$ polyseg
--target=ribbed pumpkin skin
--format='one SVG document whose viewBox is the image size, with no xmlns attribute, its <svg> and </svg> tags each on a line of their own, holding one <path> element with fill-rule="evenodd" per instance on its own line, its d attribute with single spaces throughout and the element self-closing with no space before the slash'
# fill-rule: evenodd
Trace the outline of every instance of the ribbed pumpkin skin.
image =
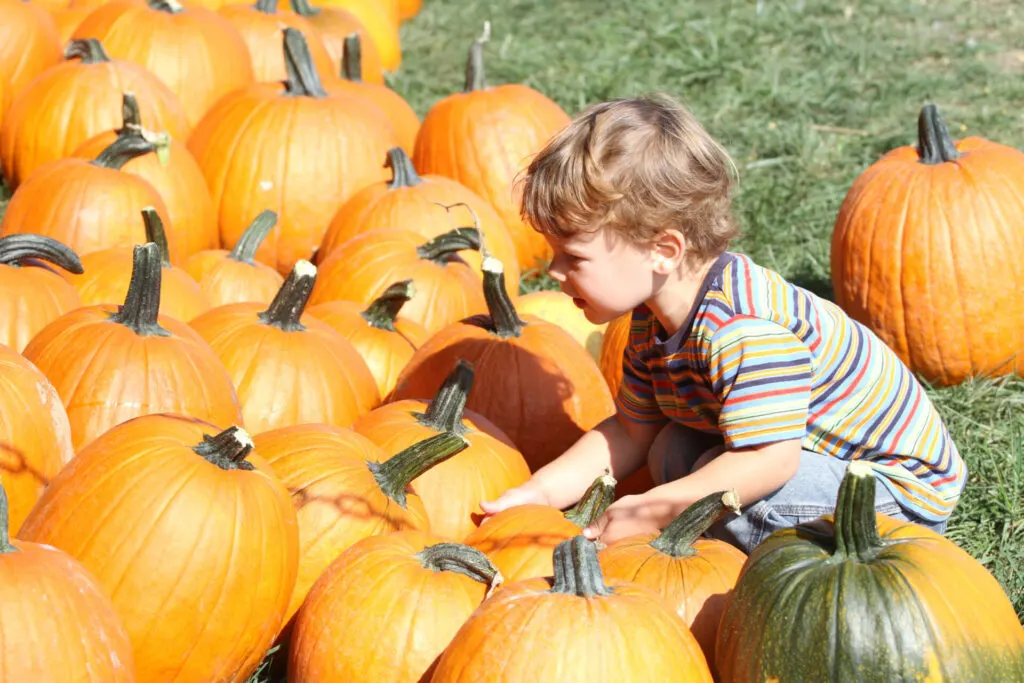
<svg viewBox="0 0 1024 683">
<path fill-rule="evenodd" d="M 46 375 L 60 394 L 70 419 L 74 448 L 78 450 L 112 427 L 135 417 L 156 413 L 175 413 L 204 420 L 223 429 L 242 422 L 241 410 L 230 378 L 211 348 L 185 323 L 160 315 L 158 323 L 172 335 L 140 337 L 128 327 L 109 320 L 119 306 L 108 304 L 80 308 L 59 318 L 41 331 L 25 349 L 24 355 Z"/>
<path fill-rule="evenodd" d="M 304 18 L 290 11 L 278 8 L 274 14 L 263 12 L 251 4 L 231 3 L 221 7 L 217 13 L 230 24 L 242 38 L 250 56 L 251 71 L 256 83 L 270 83 L 286 80 L 287 76 L 282 48 L 284 27 L 294 28 L 302 33 L 306 41 L 315 66 L 322 79 L 333 78 L 338 68 L 325 46 L 317 30 Z"/>
<path fill-rule="evenodd" d="M 545 505 L 528 504 L 512 507 L 495 514 L 464 538 L 462 542 L 480 550 L 498 567 L 507 583 L 552 575 L 552 552 L 557 545 L 581 533 L 581 528 L 567 518 L 561 510 Z"/>
<path fill-rule="evenodd" d="M 953 162 L 922 164 L 915 146 L 904 146 L 890 152 L 858 176 L 840 208 L 832 237 L 831 268 L 836 302 L 853 318 L 867 325 L 891 347 L 910 368 L 935 384 L 951 385 L 977 373 L 1008 374 L 1024 370 L 1024 301 L 1018 294 L 1024 286 L 1024 262 L 1016 256 L 1024 251 L 1024 232 L 1017 228 L 1024 222 L 1024 152 L 973 136 L 955 144 L 961 156 Z"/>
<path fill-rule="evenodd" d="M 395 91 L 382 84 L 349 81 L 343 78 L 332 78 L 324 82 L 325 89 L 332 94 L 350 95 L 364 98 L 378 106 L 388 119 L 401 147 L 411 154 L 414 148 L 416 138 L 420 125 L 420 120 L 410 104 Z"/>
<path fill-rule="evenodd" d="M 432 468 L 412 482 L 425 506 L 433 533 L 460 541 L 477 528 L 474 515 L 480 515 L 479 500 L 492 500 L 508 489 L 520 485 L 529 479 L 530 472 L 523 457 L 514 447 L 510 439 L 489 421 L 479 415 L 470 412 L 464 416 L 462 423 L 468 430 L 464 437 L 470 444 L 467 449 Z M 429 405 L 428 401 L 404 400 L 383 405 L 356 421 L 352 429 L 369 438 L 390 456 L 438 432 L 422 423 L 420 419 Z"/>
<path fill-rule="evenodd" d="M 370 33 L 364 24 L 351 11 L 338 7 L 323 6 L 313 15 L 305 17 L 319 32 L 324 45 L 329 54 L 332 65 L 340 65 L 343 57 L 345 38 L 353 33 L 359 33 L 361 48 L 361 77 L 367 83 L 384 85 L 383 67 L 380 52 Z M 335 68 L 331 71 L 333 76 L 339 70 Z"/>
<path fill-rule="evenodd" d="M 15 539 L 12 543 L 19 551 L 0 555 L 0 602 L 5 606 L 0 612 L 0 659 L 4 681 L 17 682 L 78 683 L 136 683 L 131 643 L 110 599 L 99 584 L 79 562 L 54 547 Z"/>
<path fill-rule="evenodd" d="M 145 4 L 111 2 L 92 12 L 75 30 L 74 38 L 98 38 L 112 58 L 127 60 L 143 66 L 161 80 L 180 101 L 190 126 L 195 126 L 210 107 L 223 96 L 254 81 L 254 76 L 246 45 L 236 29 L 214 11 L 189 3 L 182 11 L 173 13 L 154 9 Z"/>
<path fill-rule="evenodd" d="M 261 433 L 254 438 L 257 450 L 289 490 L 297 513 L 299 527 L 300 555 L 298 576 L 285 621 L 297 611 L 316 580 L 336 557 L 360 539 L 406 529 L 428 530 L 429 523 L 423 504 L 415 494 L 407 495 L 407 508 L 403 508 L 384 494 L 366 463 L 386 460 L 386 454 L 367 439 L 350 430 L 330 426 L 309 424 L 283 428 Z"/>
<path fill-rule="evenodd" d="M 183 265 L 184 270 L 192 276 L 209 298 L 213 307 L 234 303 L 251 302 L 270 303 L 285 280 L 276 270 L 262 263 L 250 264 L 228 258 L 229 250 L 207 250 L 192 255 Z"/>
<path fill-rule="evenodd" d="M 460 627 L 485 598 L 488 586 L 468 576 L 450 571 L 434 571 L 423 566 L 415 555 L 426 548 L 447 541 L 443 537 L 418 531 L 399 531 L 386 536 L 365 538 L 351 547 L 329 566 L 311 591 L 295 622 L 289 659 L 289 680 L 295 683 L 362 680 L 377 683 L 415 683 L 429 678 L 433 665 Z M 357 618 L 338 618 L 342 615 L 361 615 Z"/>
<path fill-rule="evenodd" d="M 596 325 L 586 320 L 585 314 L 573 303 L 572 298 L 559 291 L 539 290 L 525 295 L 516 299 L 516 307 L 519 313 L 533 315 L 558 326 L 567 332 L 586 349 L 595 362 L 598 360 L 606 324 Z"/>
<path fill-rule="evenodd" d="M 295 514 L 285 488 L 271 474 L 260 470 L 222 469 L 192 450 L 207 435 L 213 436 L 220 430 L 199 421 L 171 415 L 150 415 L 118 426 L 81 451 L 53 482 L 23 527 L 24 538 L 56 546 L 78 559 L 108 591 L 133 643 L 138 680 L 158 682 L 244 681 L 253 672 L 279 631 L 296 576 L 298 536 Z"/>
<path fill-rule="evenodd" d="M 48 68 L 61 61 L 61 44 L 55 23 L 47 11 L 37 3 L 20 0 L 0 0 L 0 72 L 4 73 L 10 88 L 7 96 L 11 102 L 22 92 L 31 80 Z"/>
<path fill-rule="evenodd" d="M 8 498 L 10 535 L 17 535 L 23 521 L 45 488 L 65 463 L 71 460 L 74 455 L 68 418 L 56 390 L 43 374 L 26 359 L 8 347 L 0 345 L 0 415 L 6 416 L 0 422 L 0 478 Z"/>
<path fill-rule="evenodd" d="M 0 263 L 0 344 L 8 346 L 20 353 L 32 338 L 48 324 L 62 315 L 82 305 L 81 299 L 73 287 L 53 269 L 45 265 L 26 265 L 17 267 Z"/>
<path fill-rule="evenodd" d="M 402 54 L 398 22 L 393 17 L 389 8 L 366 0 L 322 0 L 315 5 L 324 7 L 345 9 L 350 12 L 360 20 L 372 38 L 380 57 L 383 68 L 388 71 L 396 71 L 401 64 Z"/>
</svg>

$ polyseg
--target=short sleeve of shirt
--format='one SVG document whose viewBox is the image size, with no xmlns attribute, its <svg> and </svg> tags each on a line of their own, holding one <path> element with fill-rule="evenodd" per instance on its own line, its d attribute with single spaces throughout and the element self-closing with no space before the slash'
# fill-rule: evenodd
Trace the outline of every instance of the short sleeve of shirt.
<svg viewBox="0 0 1024 683">
<path fill-rule="evenodd" d="M 774 322 L 747 316 L 736 316 L 716 331 L 709 343 L 709 374 L 713 392 L 721 403 L 719 425 L 727 448 L 733 449 L 753 447 L 786 440 L 804 438 L 809 411 L 812 370 L 811 355 L 806 345 L 787 328 Z"/>
<path fill-rule="evenodd" d="M 665 422 L 668 418 L 664 415 L 656 399 L 651 372 L 637 347 L 643 335 L 641 331 L 649 324 L 640 313 L 634 313 L 633 323 L 623 357 L 623 375 L 616 398 L 617 410 L 633 421 L 647 423 Z"/>
</svg>

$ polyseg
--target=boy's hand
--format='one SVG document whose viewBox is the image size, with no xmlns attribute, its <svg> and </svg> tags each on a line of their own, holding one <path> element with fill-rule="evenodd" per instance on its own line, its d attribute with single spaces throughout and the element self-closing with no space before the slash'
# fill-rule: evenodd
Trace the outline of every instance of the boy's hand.
<svg viewBox="0 0 1024 683">
<path fill-rule="evenodd" d="M 547 495 L 537 486 L 528 482 L 519 486 L 506 490 L 500 497 L 493 501 L 481 501 L 479 504 L 485 519 L 503 510 L 520 505 L 531 504 L 550 505 Z"/>
<path fill-rule="evenodd" d="M 671 506 L 663 501 L 649 499 L 642 495 L 625 496 L 614 503 L 596 520 L 582 531 L 589 540 L 599 540 L 606 545 L 622 538 L 640 534 L 659 533 L 673 518 Z"/>
</svg>

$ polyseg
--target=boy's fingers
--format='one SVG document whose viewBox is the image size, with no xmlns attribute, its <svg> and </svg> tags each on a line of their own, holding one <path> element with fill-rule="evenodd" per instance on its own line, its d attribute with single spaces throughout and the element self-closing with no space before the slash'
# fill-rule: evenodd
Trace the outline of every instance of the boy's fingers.
<svg viewBox="0 0 1024 683">
<path fill-rule="evenodd" d="M 604 529 L 607 524 L 607 519 L 605 515 L 601 515 L 599 518 L 583 529 L 583 535 L 590 540 L 595 540 L 599 538 Z"/>
</svg>

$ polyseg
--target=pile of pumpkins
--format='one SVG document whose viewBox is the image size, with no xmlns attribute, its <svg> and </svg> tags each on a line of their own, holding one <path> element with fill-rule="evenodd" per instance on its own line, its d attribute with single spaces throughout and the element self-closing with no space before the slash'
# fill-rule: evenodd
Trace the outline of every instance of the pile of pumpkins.
<svg viewBox="0 0 1024 683">
<path fill-rule="evenodd" d="M 478 503 L 519 484 L 613 412 L 629 318 L 595 326 L 560 292 L 519 293 L 520 276 L 549 259 L 547 243 L 520 219 L 513 191 L 515 176 L 568 117 L 549 97 L 522 85 L 487 86 L 482 65 L 487 32 L 470 46 L 464 90 L 435 102 L 422 121 L 381 76 L 401 63 L 397 25 L 417 12 L 417 1 L 330 0 L 319 7 L 293 0 L 291 13 L 266 0 L 244 7 L 204 0 L 0 1 L 0 163 L 12 195 L 0 226 L 0 592 L 0 681 L 245 681 L 274 647 L 290 681 L 844 680 L 868 670 L 880 677 L 993 680 L 1024 669 L 1024 633 L 1000 587 L 982 566 L 940 535 L 873 515 L 871 472 L 852 467 L 834 518 L 771 538 L 748 558 L 730 546 L 700 537 L 737 503 L 728 491 L 699 500 L 659 535 L 626 539 L 601 550 L 579 534 L 613 499 L 651 486 L 645 471 L 622 483 L 602 476 L 571 510 L 521 505 L 482 523 Z"/>
</svg>

